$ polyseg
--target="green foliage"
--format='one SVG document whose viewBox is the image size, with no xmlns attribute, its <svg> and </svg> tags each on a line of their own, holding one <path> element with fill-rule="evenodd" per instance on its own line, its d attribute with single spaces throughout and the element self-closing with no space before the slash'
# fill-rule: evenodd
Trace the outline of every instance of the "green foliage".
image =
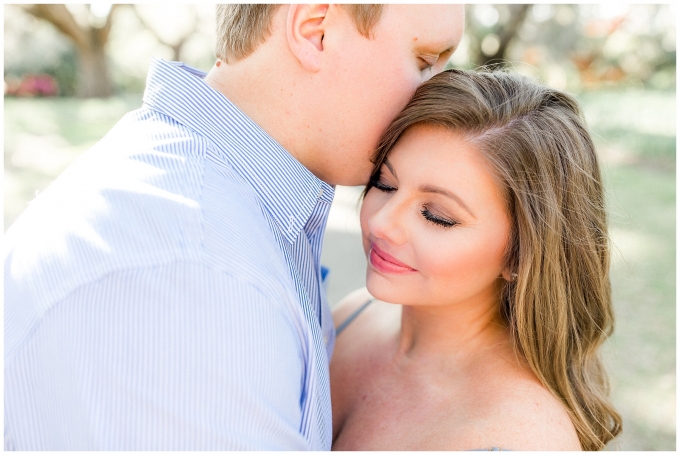
<svg viewBox="0 0 680 455">
<path fill-rule="evenodd" d="M 207 4 L 147 5 L 131 5 L 119 5 L 112 14 L 112 27 L 105 49 L 115 93 L 140 93 L 144 87 L 146 72 L 151 58 L 178 59 L 198 68 L 209 68 L 214 61 L 214 5 Z M 71 96 L 75 94 L 79 78 L 83 79 L 85 73 L 78 63 L 78 54 L 73 42 L 48 21 L 33 17 L 18 5 L 4 5 L 5 43 L 4 75 L 6 80 L 19 80 L 24 74 L 43 73 L 51 75 L 57 80 L 62 95 Z M 84 28 L 88 37 L 95 28 L 90 27 L 95 19 L 101 19 L 91 14 L 91 9 L 82 4 L 67 4 L 67 8 Z"/>
<path fill-rule="evenodd" d="M 656 91 L 634 90 L 618 91 L 611 90 L 581 93 L 579 97 L 583 104 L 586 117 L 592 128 L 601 153 L 609 160 L 622 164 L 638 164 L 646 166 L 652 166 L 674 172 L 676 160 L 676 122 L 675 111 L 671 107 L 675 105 L 676 96 L 674 91 Z M 666 113 L 660 116 L 660 112 Z"/>
<path fill-rule="evenodd" d="M 452 66 L 474 68 L 490 61 L 504 61 L 506 65 L 533 76 L 557 88 L 575 90 L 604 87 L 614 85 L 618 88 L 641 86 L 658 89 L 671 89 L 675 87 L 676 61 L 675 34 L 676 27 L 670 5 L 630 5 L 611 2 L 607 4 L 581 5 L 532 4 L 520 26 L 515 27 L 522 5 L 500 5 L 478 4 L 468 6 L 466 37 L 468 41 L 466 59 L 454 56 Z M 503 49 L 506 43 L 508 48 L 500 55 L 496 55 L 499 48 Z"/>
<path fill-rule="evenodd" d="M 13 79 L 18 80 L 25 74 L 47 74 L 55 78 L 59 87 L 59 95 L 64 96 L 74 96 L 77 78 L 77 54 L 73 45 L 67 40 L 51 25 L 30 16 L 20 11 L 19 7 L 15 5 L 5 5 L 5 14 L 4 73 L 5 79 Z"/>
</svg>

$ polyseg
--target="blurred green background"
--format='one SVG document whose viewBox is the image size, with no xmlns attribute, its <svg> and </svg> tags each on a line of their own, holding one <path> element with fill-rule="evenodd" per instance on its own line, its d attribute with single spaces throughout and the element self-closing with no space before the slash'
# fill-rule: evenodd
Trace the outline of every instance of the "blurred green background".
<svg viewBox="0 0 680 455">
<path fill-rule="evenodd" d="M 575 95 L 580 101 L 601 157 L 609 207 L 613 255 L 611 275 L 617 319 L 616 331 L 605 347 L 604 356 L 612 376 L 612 397 L 625 422 L 622 435 L 608 445 L 611 450 L 676 450 L 676 236 L 676 5 L 627 5 L 611 4 L 593 5 L 468 5 L 466 37 L 448 67 L 473 68 L 487 64 L 503 65 Z M 38 192 L 45 188 L 69 163 L 100 139 L 125 112 L 139 107 L 150 57 L 180 60 L 207 71 L 214 62 L 214 5 L 92 5 L 4 5 L 4 224 L 6 230 Z M 329 299 L 333 305 L 349 291 L 363 285 L 365 263 L 358 231 L 357 204 L 360 187 L 338 187 L 324 244 L 323 262 L 331 267 Z"/>
</svg>

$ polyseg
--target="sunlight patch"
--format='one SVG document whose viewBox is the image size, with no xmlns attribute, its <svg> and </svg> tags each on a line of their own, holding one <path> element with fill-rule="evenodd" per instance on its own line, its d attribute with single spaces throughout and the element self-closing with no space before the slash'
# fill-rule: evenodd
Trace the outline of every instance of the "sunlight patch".
<svg viewBox="0 0 680 455">
<path fill-rule="evenodd" d="M 611 227 L 609 232 L 612 244 L 611 252 L 612 264 L 628 263 L 645 259 L 657 250 L 655 240 L 652 238 L 639 232 L 625 229 Z"/>
</svg>

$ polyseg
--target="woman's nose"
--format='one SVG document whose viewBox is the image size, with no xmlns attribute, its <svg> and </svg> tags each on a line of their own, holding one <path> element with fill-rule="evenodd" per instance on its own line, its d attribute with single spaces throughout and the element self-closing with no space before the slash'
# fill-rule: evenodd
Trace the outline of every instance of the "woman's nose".
<svg viewBox="0 0 680 455">
<path fill-rule="evenodd" d="M 404 206 L 400 202 L 397 197 L 390 198 L 369 217 L 368 222 L 369 233 L 376 238 L 381 238 L 397 245 L 405 243 L 407 239 L 406 220 L 407 211 Z"/>
</svg>

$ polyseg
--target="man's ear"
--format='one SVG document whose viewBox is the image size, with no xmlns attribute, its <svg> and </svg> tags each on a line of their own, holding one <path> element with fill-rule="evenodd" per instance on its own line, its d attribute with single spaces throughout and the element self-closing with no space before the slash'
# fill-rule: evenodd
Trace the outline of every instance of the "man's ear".
<svg viewBox="0 0 680 455">
<path fill-rule="evenodd" d="M 321 53 L 323 50 L 323 39 L 326 26 L 325 18 L 329 8 L 328 4 L 323 5 L 307 4 L 299 4 L 289 6 L 286 26 L 288 43 L 291 51 L 305 69 L 315 72 L 320 69 L 321 59 Z"/>
</svg>

